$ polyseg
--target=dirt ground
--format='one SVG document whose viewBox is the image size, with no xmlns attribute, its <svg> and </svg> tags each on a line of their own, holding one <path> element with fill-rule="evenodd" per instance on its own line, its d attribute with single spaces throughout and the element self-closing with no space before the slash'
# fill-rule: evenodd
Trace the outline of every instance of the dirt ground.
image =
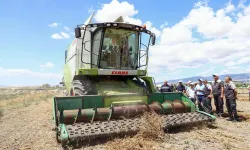
<svg viewBox="0 0 250 150">
<path fill-rule="evenodd" d="M 57 90 L 41 91 L 41 90 L 21 92 L 18 90 L 13 91 L 9 89 L 9 91 L 0 89 L 0 149 L 31 149 L 40 150 L 44 149 L 46 150 L 61 149 L 59 143 L 58 145 L 55 139 L 55 133 L 53 130 L 51 101 L 53 96 L 57 95 L 61 95 L 62 92 Z M 245 150 L 250 149 L 250 102 L 248 99 L 248 95 L 240 94 L 237 103 L 238 112 L 244 121 L 236 123 L 227 121 L 226 118 L 217 118 L 215 124 L 212 126 L 203 126 L 184 128 L 174 132 L 164 134 L 164 140 L 159 142 L 155 142 L 154 149 L 188 150 L 217 149 L 237 149 Z M 125 139 L 121 140 L 117 139 L 104 144 L 96 145 L 96 146 L 81 148 L 84 149 L 113 149 L 112 145 L 123 144 L 124 141 L 131 145 L 132 139 Z M 151 141 L 140 139 L 141 144 Z M 140 149 L 151 149 L 143 147 Z M 14 94 L 19 92 L 19 94 Z"/>
</svg>

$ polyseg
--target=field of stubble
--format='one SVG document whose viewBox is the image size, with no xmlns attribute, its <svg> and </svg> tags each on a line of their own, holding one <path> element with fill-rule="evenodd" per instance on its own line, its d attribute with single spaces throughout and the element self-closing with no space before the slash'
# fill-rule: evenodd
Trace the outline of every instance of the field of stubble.
<svg viewBox="0 0 250 150">
<path fill-rule="evenodd" d="M 62 91 L 58 90 L 48 90 L 16 89 L 0 89 L 0 145 L 1 149 L 18 149 L 22 150 L 25 149 L 46 150 L 61 149 L 59 143 L 58 145 L 55 139 L 55 132 L 53 131 L 51 99 L 54 96 L 62 95 Z M 149 138 L 139 135 L 133 138 L 119 139 L 114 140 L 107 143 L 89 147 L 81 148 L 84 149 L 158 149 L 173 149 L 177 150 L 192 149 L 198 150 L 203 149 L 209 150 L 210 149 L 250 149 L 250 102 L 248 99 L 248 95 L 240 94 L 237 103 L 238 112 L 243 120 L 242 122 L 235 123 L 227 121 L 225 117 L 221 119 L 217 118 L 216 123 L 212 126 L 202 126 L 185 128 L 175 132 L 161 135 L 160 140 L 154 134 L 154 138 Z M 240 91 L 243 93 L 247 93 L 247 91 Z M 154 120 L 150 122 L 155 122 Z"/>
</svg>

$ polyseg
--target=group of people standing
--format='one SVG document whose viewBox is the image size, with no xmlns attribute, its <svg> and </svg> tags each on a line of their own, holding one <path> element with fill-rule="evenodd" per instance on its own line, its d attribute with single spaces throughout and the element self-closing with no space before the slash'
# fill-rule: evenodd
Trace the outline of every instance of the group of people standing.
<svg viewBox="0 0 250 150">
<path fill-rule="evenodd" d="M 172 85 L 168 85 L 167 81 L 164 82 L 164 85 L 162 85 L 160 91 L 163 92 L 172 92 L 176 91 L 178 92 L 182 92 L 188 96 L 192 101 L 194 104 L 198 105 L 199 110 L 205 111 L 206 112 L 213 115 L 211 101 L 213 97 L 214 100 L 214 104 L 216 108 L 216 113 L 217 117 L 221 117 L 224 112 L 224 107 L 223 109 L 224 101 L 224 96 L 226 100 L 226 106 L 228 111 L 229 117 L 228 121 L 239 121 L 239 118 L 237 114 L 236 105 L 237 93 L 235 84 L 232 81 L 231 77 L 227 76 L 226 76 L 224 81 L 220 80 L 218 74 L 213 74 L 214 81 L 210 85 L 207 80 L 198 79 L 198 83 L 195 83 L 191 81 L 188 81 L 187 86 L 184 86 L 180 80 L 179 83 L 175 89 Z"/>
</svg>

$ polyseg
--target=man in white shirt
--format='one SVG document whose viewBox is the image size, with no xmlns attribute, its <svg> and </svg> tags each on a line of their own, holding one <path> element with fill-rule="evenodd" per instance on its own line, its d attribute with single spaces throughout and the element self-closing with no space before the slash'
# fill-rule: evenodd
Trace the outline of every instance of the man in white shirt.
<svg viewBox="0 0 250 150">
<path fill-rule="evenodd" d="M 190 88 L 189 86 L 186 90 L 186 93 L 188 97 L 189 98 L 190 98 L 193 103 L 196 104 L 195 91 L 195 87 L 194 86 L 195 84 L 194 83 L 190 83 Z"/>
<path fill-rule="evenodd" d="M 203 84 L 203 80 L 202 79 L 198 79 L 199 83 L 196 85 L 195 89 L 195 93 L 197 97 L 198 101 L 198 104 L 199 110 L 204 111 L 205 111 L 203 107 L 203 105 L 202 105 L 205 100 L 204 91 L 205 85 Z"/>
<path fill-rule="evenodd" d="M 192 86 L 191 85 L 192 81 L 188 81 L 187 84 L 186 86 L 185 84 L 185 93 L 186 93 L 188 88 Z"/>
</svg>

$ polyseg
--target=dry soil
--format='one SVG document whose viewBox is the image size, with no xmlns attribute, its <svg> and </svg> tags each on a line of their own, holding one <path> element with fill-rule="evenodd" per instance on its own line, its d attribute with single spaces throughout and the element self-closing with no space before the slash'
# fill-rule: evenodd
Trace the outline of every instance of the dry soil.
<svg viewBox="0 0 250 150">
<path fill-rule="evenodd" d="M 59 143 L 58 145 L 55 139 L 55 132 L 53 131 L 52 114 L 51 100 L 53 96 L 60 95 L 62 92 L 58 90 L 32 90 L 21 92 L 15 89 L 8 89 L 2 90 L 1 88 L 0 97 L 0 149 L 23 149 L 48 150 L 61 149 Z M 237 123 L 226 121 L 226 118 L 217 118 L 216 123 L 212 126 L 203 126 L 184 128 L 174 132 L 161 135 L 161 140 L 156 137 L 148 139 L 143 136 L 121 139 L 116 139 L 107 143 L 89 147 L 85 147 L 81 149 L 116 149 L 118 144 L 125 145 L 117 149 L 131 148 L 130 144 L 135 144 L 133 148 L 142 149 L 171 149 L 182 150 L 189 149 L 187 150 L 216 149 L 250 149 L 250 119 L 250 102 L 248 99 L 248 95 L 241 94 L 237 103 L 238 112 L 244 120 L 244 121 Z"/>
</svg>

